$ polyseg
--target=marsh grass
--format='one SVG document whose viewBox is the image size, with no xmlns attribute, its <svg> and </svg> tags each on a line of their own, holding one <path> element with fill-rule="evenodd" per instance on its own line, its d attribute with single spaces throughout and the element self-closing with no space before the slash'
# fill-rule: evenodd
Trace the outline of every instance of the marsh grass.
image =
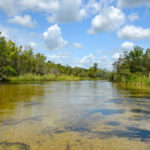
<svg viewBox="0 0 150 150">
<path fill-rule="evenodd" d="M 83 80 L 86 78 L 82 78 L 74 76 L 63 75 L 57 76 L 55 74 L 51 74 L 39 75 L 27 73 L 27 74 L 22 75 L 14 77 L 8 77 L 7 80 L 10 81 L 78 81 Z"/>
<path fill-rule="evenodd" d="M 133 74 L 127 77 L 123 77 L 125 76 L 120 77 L 118 81 L 118 78 L 114 80 L 116 81 L 116 82 L 122 85 L 138 86 L 149 86 L 150 84 L 150 78 L 144 76 L 140 76 Z"/>
</svg>

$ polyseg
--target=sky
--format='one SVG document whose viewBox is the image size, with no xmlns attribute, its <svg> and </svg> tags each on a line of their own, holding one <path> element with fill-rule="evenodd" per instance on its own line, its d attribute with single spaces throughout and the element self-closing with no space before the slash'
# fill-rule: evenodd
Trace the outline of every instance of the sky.
<svg viewBox="0 0 150 150">
<path fill-rule="evenodd" d="M 150 0 L 0 0 L 0 30 L 7 40 L 11 39 L 13 41 L 18 45 L 23 45 L 23 47 L 29 47 L 33 48 L 35 54 L 39 52 L 46 56 L 48 60 L 65 65 L 69 65 L 73 67 L 77 66 L 87 68 L 93 65 L 94 62 L 98 63 L 99 68 L 105 68 L 112 71 L 112 63 L 117 60 L 124 50 L 132 50 L 134 46 L 140 46 L 145 49 L 150 47 Z"/>
</svg>

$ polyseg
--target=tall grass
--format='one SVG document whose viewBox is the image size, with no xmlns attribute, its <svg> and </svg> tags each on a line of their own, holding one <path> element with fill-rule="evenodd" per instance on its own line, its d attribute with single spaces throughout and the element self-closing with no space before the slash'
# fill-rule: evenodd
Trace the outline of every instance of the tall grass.
<svg viewBox="0 0 150 150">
<path fill-rule="evenodd" d="M 65 75 L 57 76 L 53 74 L 38 75 L 34 74 L 27 73 L 27 74 L 22 75 L 14 77 L 8 77 L 7 80 L 10 81 L 76 81 L 83 80 L 83 78 L 73 76 L 69 76 Z"/>
<path fill-rule="evenodd" d="M 126 85 L 137 86 L 150 85 L 150 78 L 144 76 L 140 76 L 135 74 L 130 74 L 129 76 L 125 76 L 115 75 L 114 80 L 116 82 L 123 85 L 123 84 Z"/>
</svg>

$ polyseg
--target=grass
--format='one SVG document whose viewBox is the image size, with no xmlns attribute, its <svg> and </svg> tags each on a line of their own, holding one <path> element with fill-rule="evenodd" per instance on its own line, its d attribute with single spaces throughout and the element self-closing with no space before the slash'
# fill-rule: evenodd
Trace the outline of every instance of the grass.
<svg viewBox="0 0 150 150">
<path fill-rule="evenodd" d="M 10 81 L 76 81 L 83 80 L 86 78 L 82 78 L 74 76 L 63 75 L 57 76 L 53 74 L 39 75 L 27 73 L 27 74 L 22 75 L 14 77 L 7 77 L 7 80 Z"/>
<path fill-rule="evenodd" d="M 127 77 L 122 76 L 120 77 L 119 75 L 119 80 L 117 79 L 115 79 L 116 82 L 123 85 L 139 86 L 150 86 L 150 78 L 143 76 L 135 75 L 137 74 L 133 74 Z"/>
</svg>

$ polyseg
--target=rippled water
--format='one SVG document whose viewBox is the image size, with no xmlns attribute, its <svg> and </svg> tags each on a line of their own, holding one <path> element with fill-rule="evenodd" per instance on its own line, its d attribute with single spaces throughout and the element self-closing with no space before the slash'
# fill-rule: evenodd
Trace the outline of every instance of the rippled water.
<svg viewBox="0 0 150 150">
<path fill-rule="evenodd" d="M 0 150 L 150 150 L 150 90 L 142 89 L 144 90 L 121 88 L 107 81 L 80 81 L 78 82 L 54 82 L 10 84 L 0 84 Z"/>
</svg>

